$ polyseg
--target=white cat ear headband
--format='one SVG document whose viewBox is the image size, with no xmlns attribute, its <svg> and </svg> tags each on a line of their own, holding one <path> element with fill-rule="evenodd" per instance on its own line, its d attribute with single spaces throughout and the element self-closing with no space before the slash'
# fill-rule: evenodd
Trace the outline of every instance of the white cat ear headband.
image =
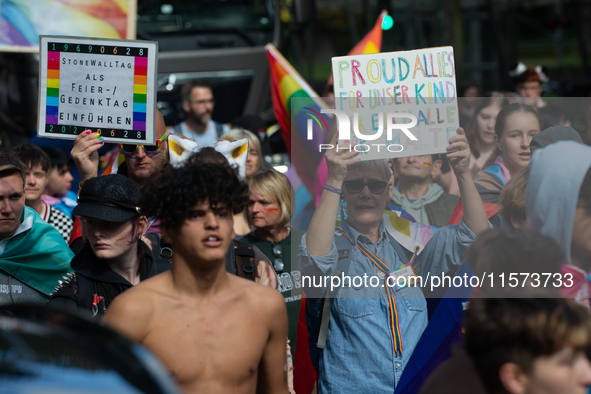
<svg viewBox="0 0 591 394">
<path fill-rule="evenodd" d="M 244 180 L 246 176 L 246 162 L 248 151 L 248 138 L 243 138 L 235 141 L 219 140 L 215 146 L 215 150 L 224 155 L 232 167 L 237 165 L 239 170 L 238 175 L 240 179 Z M 203 149 L 196 142 L 175 134 L 171 134 L 168 138 L 169 154 L 170 164 L 175 168 L 181 167 L 188 158 L 194 153 Z"/>
</svg>

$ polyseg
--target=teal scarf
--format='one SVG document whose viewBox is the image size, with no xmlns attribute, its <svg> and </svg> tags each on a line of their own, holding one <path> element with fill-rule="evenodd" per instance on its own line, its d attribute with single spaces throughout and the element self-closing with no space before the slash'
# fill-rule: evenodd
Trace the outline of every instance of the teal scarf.
<svg viewBox="0 0 591 394">
<path fill-rule="evenodd" d="M 33 227 L 9 239 L 3 251 L 0 255 L 0 269 L 40 292 L 50 296 L 61 278 L 71 272 L 70 263 L 74 255 L 59 232 L 50 224 L 46 222 L 32 209 L 25 206 L 21 218 L 21 223 L 28 218 L 33 217 Z"/>
</svg>

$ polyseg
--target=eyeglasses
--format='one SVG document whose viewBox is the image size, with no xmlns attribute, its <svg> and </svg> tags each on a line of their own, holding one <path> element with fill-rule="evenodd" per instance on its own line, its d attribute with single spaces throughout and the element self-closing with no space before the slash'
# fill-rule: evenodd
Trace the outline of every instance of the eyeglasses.
<svg viewBox="0 0 591 394">
<path fill-rule="evenodd" d="M 164 134 L 160 139 L 156 141 L 156 145 L 136 145 L 123 144 L 119 144 L 122 152 L 127 155 L 131 155 L 135 154 L 138 150 L 140 146 L 141 146 L 146 154 L 153 154 L 159 151 L 160 145 L 166 138 L 167 134 Z"/>
<path fill-rule="evenodd" d="M 282 272 L 284 268 L 284 264 L 282 260 L 282 248 L 280 243 L 278 242 L 271 242 L 272 244 L 272 251 L 275 258 L 274 263 L 274 268 L 277 273 L 281 273 Z"/>
<path fill-rule="evenodd" d="M 361 193 L 365 186 L 368 186 L 369 191 L 373 194 L 379 194 L 383 193 L 387 185 L 387 181 L 372 181 L 365 183 L 361 180 L 353 180 L 349 181 L 342 182 L 348 192 L 353 194 L 357 194 Z"/>
<path fill-rule="evenodd" d="M 203 100 L 193 101 L 194 104 L 201 106 L 206 104 L 215 105 L 215 99 L 210 99 L 206 100 Z"/>
</svg>

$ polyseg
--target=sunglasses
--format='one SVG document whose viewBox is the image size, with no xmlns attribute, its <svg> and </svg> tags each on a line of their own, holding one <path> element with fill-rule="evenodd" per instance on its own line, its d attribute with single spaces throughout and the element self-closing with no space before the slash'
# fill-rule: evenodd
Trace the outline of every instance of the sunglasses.
<svg viewBox="0 0 591 394">
<path fill-rule="evenodd" d="M 274 268 L 277 273 L 279 273 L 283 272 L 284 266 L 284 264 L 282 260 L 282 248 L 280 243 L 278 242 L 272 242 L 272 251 L 275 258 L 274 263 Z"/>
<path fill-rule="evenodd" d="M 140 146 L 141 146 L 146 154 L 153 154 L 159 151 L 160 145 L 166 138 L 167 134 L 164 134 L 160 139 L 156 141 L 156 145 L 136 145 L 123 144 L 119 144 L 122 152 L 127 155 L 131 155 L 135 154 L 138 150 Z"/>
<path fill-rule="evenodd" d="M 372 181 L 365 183 L 361 180 L 353 180 L 349 181 L 342 182 L 348 192 L 353 194 L 357 194 L 361 193 L 365 186 L 368 186 L 369 191 L 373 194 L 379 194 L 383 193 L 387 185 L 387 181 Z"/>
</svg>

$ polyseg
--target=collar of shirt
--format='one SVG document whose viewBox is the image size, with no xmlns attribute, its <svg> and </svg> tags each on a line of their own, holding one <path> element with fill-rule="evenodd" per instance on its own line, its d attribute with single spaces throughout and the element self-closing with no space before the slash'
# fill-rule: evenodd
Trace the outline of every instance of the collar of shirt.
<svg viewBox="0 0 591 394">
<path fill-rule="evenodd" d="M 356 244 L 358 240 L 359 241 L 366 244 L 374 244 L 368 236 L 361 233 L 355 229 L 345 221 L 342 221 L 340 227 L 343 232 Z M 385 240 L 386 242 L 388 239 L 388 235 L 382 218 L 380 221 L 378 232 L 379 236 L 378 240 L 378 244 Z"/>
</svg>

